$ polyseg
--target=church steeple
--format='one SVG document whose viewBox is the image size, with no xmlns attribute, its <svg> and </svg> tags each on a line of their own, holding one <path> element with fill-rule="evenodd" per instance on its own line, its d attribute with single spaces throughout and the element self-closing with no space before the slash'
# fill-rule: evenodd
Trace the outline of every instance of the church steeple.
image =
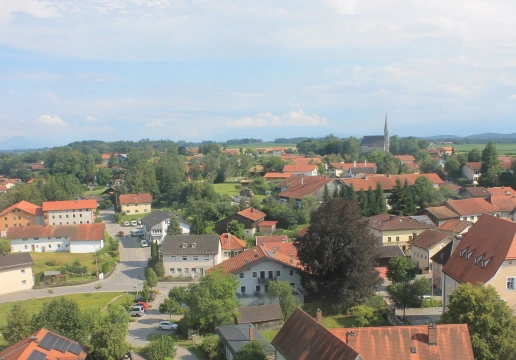
<svg viewBox="0 0 516 360">
<path fill-rule="evenodd" d="M 388 133 L 387 115 L 386 113 L 385 117 L 384 134 L 384 151 L 389 153 L 390 141 Z"/>
</svg>

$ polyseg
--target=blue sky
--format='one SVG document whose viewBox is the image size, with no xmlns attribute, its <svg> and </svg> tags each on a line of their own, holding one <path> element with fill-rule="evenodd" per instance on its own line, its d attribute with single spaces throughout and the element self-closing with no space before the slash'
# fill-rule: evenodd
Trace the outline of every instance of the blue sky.
<svg viewBox="0 0 516 360">
<path fill-rule="evenodd" d="M 484 132 L 515 133 L 516 97 L 516 6 L 515 1 L 446 0 L 421 1 L 321 0 L 272 1 L 224 0 L 2 0 L 0 10 L 0 142 L 14 136 L 23 136 L 51 145 L 89 139 L 112 140 L 126 139 L 221 140 L 246 137 L 273 139 L 278 137 L 382 134 L 384 113 L 388 113 L 391 134 L 422 136 L 444 134 L 466 135 Z"/>
</svg>

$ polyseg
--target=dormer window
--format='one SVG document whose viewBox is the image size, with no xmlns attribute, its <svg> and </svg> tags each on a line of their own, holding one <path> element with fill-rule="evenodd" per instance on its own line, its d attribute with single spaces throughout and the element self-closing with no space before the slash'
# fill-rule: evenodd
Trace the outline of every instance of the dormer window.
<svg viewBox="0 0 516 360">
<path fill-rule="evenodd" d="M 485 268 L 486 267 L 490 260 L 490 259 L 490 258 L 483 261 L 482 262 L 482 268 Z"/>
<path fill-rule="evenodd" d="M 467 250 L 467 248 L 463 248 L 465 249 L 460 250 L 459 256 L 461 257 L 465 257 L 464 256 Z"/>
<path fill-rule="evenodd" d="M 185 244 L 184 242 L 182 245 L 182 248 L 186 248 L 187 246 L 186 242 Z"/>
<path fill-rule="evenodd" d="M 196 243 L 194 243 L 190 246 L 193 248 L 196 248 Z"/>
<path fill-rule="evenodd" d="M 482 255 L 475 257 L 475 264 L 479 264 L 479 263 L 481 260 L 483 256 L 483 253 Z"/>
<path fill-rule="evenodd" d="M 474 251 L 469 251 L 471 252 L 467 253 L 466 258 L 468 260 L 469 260 L 473 252 Z"/>
</svg>

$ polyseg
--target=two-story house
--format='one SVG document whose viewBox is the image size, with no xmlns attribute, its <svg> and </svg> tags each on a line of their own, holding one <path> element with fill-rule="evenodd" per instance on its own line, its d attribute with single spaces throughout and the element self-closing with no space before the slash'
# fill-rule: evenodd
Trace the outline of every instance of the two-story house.
<svg viewBox="0 0 516 360">
<path fill-rule="evenodd" d="M 0 236 L 5 237 L 7 229 L 10 227 L 17 227 L 35 225 L 42 225 L 44 218 L 41 207 L 26 201 L 21 201 L 3 210 L 0 214 Z"/>
<path fill-rule="evenodd" d="M 218 234 L 222 234 L 227 232 L 229 222 L 235 220 L 244 225 L 246 236 L 252 236 L 258 231 L 260 223 L 266 218 L 266 214 L 254 208 L 250 207 L 241 211 L 234 215 L 228 217 L 224 219 L 218 221 L 215 225 L 215 230 Z"/>
<path fill-rule="evenodd" d="M 153 200 L 152 195 L 148 193 L 142 194 L 122 194 L 119 196 L 120 212 L 131 215 L 136 214 L 145 214 L 151 212 L 151 205 Z"/>
<path fill-rule="evenodd" d="M 415 236 L 409 243 L 411 246 L 411 260 L 416 264 L 416 268 L 422 271 L 432 272 L 433 268 L 433 263 L 430 258 L 454 239 L 451 236 L 445 233 L 429 229 L 428 229 Z"/>
<path fill-rule="evenodd" d="M 162 255 L 165 272 L 168 276 L 177 277 L 190 277 L 203 276 L 207 270 L 217 265 L 222 261 L 221 254 L 221 245 L 219 235 L 175 235 L 173 236 L 167 235 L 164 240 L 161 246 Z"/>
<path fill-rule="evenodd" d="M 245 250 L 247 246 L 246 241 L 242 240 L 235 236 L 229 233 L 224 233 L 220 235 L 220 239 L 222 254 L 222 261 L 224 261 L 239 254 Z"/>
<path fill-rule="evenodd" d="M 318 166 L 315 164 L 295 164 L 291 165 L 287 164 L 288 165 L 284 165 L 283 172 L 291 173 L 291 174 L 295 175 L 316 176 L 318 175 Z"/>
<path fill-rule="evenodd" d="M 32 289 L 34 283 L 32 269 L 34 263 L 29 253 L 4 254 L 6 253 L 0 255 L 0 285 L 0 295 L 20 291 Z"/>
<path fill-rule="evenodd" d="M 266 295 L 269 282 L 277 280 L 286 281 L 292 286 L 293 291 L 297 296 L 298 300 L 302 300 L 303 290 L 301 284 L 300 272 L 302 268 L 301 264 L 293 251 L 286 254 L 281 249 L 270 246 L 266 247 L 259 245 L 251 248 L 223 262 L 217 266 L 208 271 L 212 271 L 218 268 L 222 268 L 236 276 L 239 282 L 236 295 L 242 301 L 243 306 L 264 304 L 269 302 Z M 293 246 L 290 242 L 286 246 Z"/>
<path fill-rule="evenodd" d="M 97 200 L 71 200 L 67 201 L 60 201 L 42 202 L 42 210 L 45 216 L 44 224 L 51 225 L 62 225 L 85 224 L 93 223 L 95 219 L 95 212 L 97 208 Z"/>
<path fill-rule="evenodd" d="M 468 232 L 459 241 L 442 271 L 444 275 L 443 280 L 443 310 L 445 311 L 449 303 L 449 296 L 461 283 L 470 283 L 474 284 L 481 283 L 493 286 L 501 297 L 512 307 L 516 304 L 516 223 L 505 219 L 485 214 L 481 216 Z"/>
<path fill-rule="evenodd" d="M 105 223 L 94 223 L 92 224 L 60 225 L 30 226 L 9 228 L 6 235 L 11 241 L 11 248 L 12 252 L 60 252 L 83 253 L 92 253 L 101 250 L 104 245 L 104 237 Z"/>
<path fill-rule="evenodd" d="M 449 200 L 445 201 L 444 206 L 448 208 L 458 214 L 460 220 L 463 220 L 475 223 L 482 214 L 490 214 L 496 216 L 501 216 L 501 211 L 487 200 L 482 198 L 470 198 L 472 199 Z"/>
<path fill-rule="evenodd" d="M 143 232 L 144 233 L 143 238 L 148 241 L 152 241 L 158 243 L 156 244 L 161 244 L 167 233 L 168 228 L 170 224 L 172 215 L 166 213 L 161 211 L 156 211 L 141 219 L 141 223 Z"/>
<path fill-rule="evenodd" d="M 335 177 L 354 177 L 358 174 L 376 174 L 377 170 L 376 164 L 369 162 L 365 161 L 364 163 L 358 163 L 355 161 L 352 163 L 346 163 L 342 162 L 336 163 L 330 163 L 329 167 Z"/>
<path fill-rule="evenodd" d="M 299 207 L 301 204 L 303 199 L 308 196 L 312 196 L 321 201 L 323 197 L 325 187 L 331 195 L 334 192 L 335 188 L 340 189 L 340 183 L 338 179 L 325 176 L 311 176 L 311 177 L 299 175 L 294 175 L 280 183 L 279 185 L 283 191 L 278 196 L 279 201 L 282 203 L 286 203 L 290 200 L 294 200 Z"/>
<path fill-rule="evenodd" d="M 460 169 L 461 169 L 462 176 L 468 179 L 471 183 L 476 184 L 478 183 L 478 180 L 481 174 L 481 167 L 482 163 L 480 162 L 467 162 L 462 165 Z"/>
</svg>

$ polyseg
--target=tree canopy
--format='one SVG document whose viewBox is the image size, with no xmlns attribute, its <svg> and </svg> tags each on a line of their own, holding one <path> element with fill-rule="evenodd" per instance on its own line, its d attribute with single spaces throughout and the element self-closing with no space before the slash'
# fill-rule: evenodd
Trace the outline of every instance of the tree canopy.
<svg viewBox="0 0 516 360">
<path fill-rule="evenodd" d="M 266 360 L 267 358 L 265 352 L 265 344 L 258 340 L 254 340 L 242 346 L 239 351 L 234 358 L 234 360 Z"/>
<path fill-rule="evenodd" d="M 416 269 L 415 265 L 409 257 L 403 256 L 397 256 L 390 259 L 387 266 L 387 271 L 386 275 L 389 280 L 394 283 L 407 282 L 413 280 L 416 276 Z"/>
</svg>

